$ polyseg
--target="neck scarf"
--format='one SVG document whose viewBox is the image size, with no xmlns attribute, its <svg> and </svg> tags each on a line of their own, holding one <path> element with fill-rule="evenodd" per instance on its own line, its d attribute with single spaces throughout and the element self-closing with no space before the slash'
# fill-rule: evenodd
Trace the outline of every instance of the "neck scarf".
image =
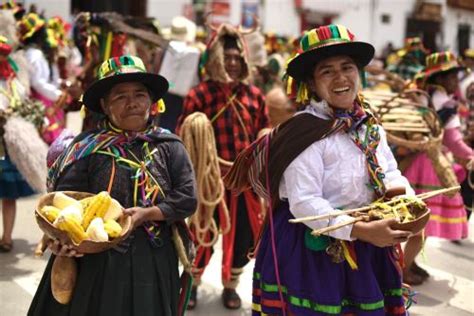
<svg viewBox="0 0 474 316">
<path fill-rule="evenodd" d="M 120 130 L 107 121 L 101 130 L 85 133 L 82 138 L 69 146 L 55 161 L 49 170 L 47 183 L 49 190 L 53 190 L 56 182 L 63 171 L 69 166 L 75 162 L 92 154 L 101 154 L 111 156 L 113 160 L 111 180 L 113 180 L 115 164 L 131 170 L 132 175 L 130 180 L 133 182 L 133 205 L 146 207 L 154 204 L 159 193 L 165 195 L 157 181 L 148 169 L 148 167 L 153 161 L 153 155 L 157 149 L 149 151 L 149 143 L 155 141 L 164 134 L 171 134 L 166 130 L 152 125 L 142 132 L 131 132 Z M 158 241 L 159 229 L 158 224 L 153 222 L 144 223 L 144 227 L 152 242 Z M 136 156 L 132 151 L 128 149 L 130 145 L 138 142 L 143 144 L 141 158 Z M 111 187 L 109 184 L 109 192 Z"/>
<path fill-rule="evenodd" d="M 365 110 L 356 100 L 352 109 L 348 111 L 337 109 L 333 112 L 336 119 L 336 129 L 346 131 L 356 145 L 365 155 L 367 164 L 367 170 L 369 175 L 370 185 L 377 197 L 383 197 L 386 189 L 383 180 L 385 176 L 376 156 L 376 150 L 380 142 L 380 134 L 376 119 L 373 114 Z M 365 125 L 365 132 L 360 128 Z M 360 131 L 363 134 L 361 138 Z"/>
</svg>

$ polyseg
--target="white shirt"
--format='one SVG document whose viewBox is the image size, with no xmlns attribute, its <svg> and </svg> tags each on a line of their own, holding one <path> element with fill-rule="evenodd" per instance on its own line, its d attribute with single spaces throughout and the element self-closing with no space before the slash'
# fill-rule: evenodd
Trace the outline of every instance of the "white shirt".
<svg viewBox="0 0 474 316">
<path fill-rule="evenodd" d="M 369 178 L 366 163 L 366 157 L 346 132 L 339 132 L 321 140 L 314 142 L 292 161 L 285 171 L 280 182 L 279 192 L 281 199 L 288 199 L 290 211 L 295 218 L 329 213 L 341 209 L 355 208 L 369 204 L 374 201 L 374 193 L 369 184 Z M 397 168 L 397 163 L 387 143 L 385 131 L 379 126 L 381 137 L 376 153 L 377 159 L 385 174 L 384 183 L 387 188 L 402 186 L 406 188 L 406 195 L 413 195 L 414 193 L 407 180 Z M 332 111 L 325 102 L 313 102 L 303 111 L 296 114 L 307 112 L 321 118 L 328 119 Z M 347 215 L 343 215 L 331 219 L 307 222 L 304 223 L 312 229 L 319 229 L 346 221 L 353 218 Z M 338 239 L 351 240 L 352 224 L 328 233 L 328 235 Z M 365 132 L 365 126 L 360 128 L 359 134 Z"/>
<path fill-rule="evenodd" d="M 49 65 L 42 51 L 35 47 L 28 47 L 25 52 L 25 56 L 27 60 L 31 65 L 30 70 L 30 80 L 32 88 L 44 97 L 54 102 L 58 100 L 62 93 L 60 89 L 54 84 L 51 82 L 59 82 L 56 80 L 50 80 L 50 70 Z M 57 73 L 55 73 L 53 77 L 57 77 Z"/>
</svg>

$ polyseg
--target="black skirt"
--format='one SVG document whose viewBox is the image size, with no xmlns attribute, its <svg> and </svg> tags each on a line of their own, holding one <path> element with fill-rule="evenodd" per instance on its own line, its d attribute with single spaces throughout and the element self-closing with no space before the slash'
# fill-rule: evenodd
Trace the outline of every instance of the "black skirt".
<svg viewBox="0 0 474 316">
<path fill-rule="evenodd" d="M 28 315 L 55 316 L 69 315 L 74 316 L 92 316 L 127 315 L 146 316 L 150 315 L 171 316 L 177 315 L 179 290 L 180 290 L 178 265 L 178 260 L 171 236 L 171 231 L 168 226 L 162 224 L 159 245 L 152 245 L 143 228 L 137 228 L 127 241 L 131 243 L 125 253 L 112 250 L 97 254 L 86 255 L 77 259 L 78 265 L 78 274 L 73 297 L 70 303 L 66 305 L 59 304 L 53 297 L 51 290 L 51 272 L 54 256 L 51 256 L 43 276 L 28 312 Z"/>
</svg>

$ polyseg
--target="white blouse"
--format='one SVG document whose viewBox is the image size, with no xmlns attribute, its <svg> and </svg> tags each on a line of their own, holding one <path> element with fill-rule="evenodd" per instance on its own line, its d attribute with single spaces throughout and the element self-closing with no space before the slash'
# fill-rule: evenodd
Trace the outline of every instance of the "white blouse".
<svg viewBox="0 0 474 316">
<path fill-rule="evenodd" d="M 292 161 L 285 171 L 280 182 L 279 193 L 281 198 L 288 200 L 291 212 L 295 218 L 329 213 L 339 209 L 355 208 L 369 204 L 374 201 L 374 193 L 370 186 L 365 156 L 346 132 L 339 132 L 321 140 L 314 142 Z M 413 195 L 414 193 L 407 180 L 397 168 L 397 163 L 387 143 L 385 131 L 380 125 L 381 140 L 377 148 L 376 155 L 385 175 L 384 182 L 387 188 L 398 187 L 402 186 L 406 188 L 406 195 Z M 296 114 L 307 113 L 326 119 L 330 118 L 332 111 L 324 101 L 319 103 L 313 102 L 303 111 Z M 353 218 L 347 215 L 343 215 L 331 219 L 308 222 L 304 223 L 312 229 L 319 229 L 346 221 Z M 352 224 L 328 233 L 328 235 L 338 239 L 351 240 Z M 358 130 L 362 135 L 365 131 L 365 125 Z"/>
<path fill-rule="evenodd" d="M 30 78 L 31 86 L 33 89 L 44 97 L 54 102 L 58 100 L 62 93 L 60 89 L 53 82 L 58 82 L 57 78 L 58 78 L 57 72 L 53 70 L 53 80 L 50 80 L 50 76 L 51 72 L 47 61 L 42 51 L 35 47 L 28 47 L 25 53 L 25 57 L 32 67 L 30 67 Z"/>
</svg>

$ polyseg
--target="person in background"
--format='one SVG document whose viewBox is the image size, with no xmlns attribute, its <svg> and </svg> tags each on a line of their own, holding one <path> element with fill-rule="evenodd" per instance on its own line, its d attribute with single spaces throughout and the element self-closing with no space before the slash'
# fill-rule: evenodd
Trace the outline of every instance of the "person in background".
<svg viewBox="0 0 474 316">
<path fill-rule="evenodd" d="M 191 90 L 186 97 L 183 104 L 183 111 L 178 122 L 178 130 L 187 116 L 197 111 L 204 113 L 212 123 L 214 131 L 218 156 L 221 160 L 220 167 L 223 174 L 243 149 L 256 139 L 260 131 L 269 125 L 268 117 L 262 92 L 256 87 L 247 83 L 250 70 L 245 53 L 245 42 L 237 29 L 227 24 L 222 24 L 211 38 L 204 54 L 204 75 L 206 79 Z M 248 254 L 258 236 L 262 220 L 262 211 L 260 201 L 252 191 L 248 190 L 239 195 L 226 191 L 225 200 L 228 207 L 231 220 L 229 232 L 223 235 L 223 251 L 222 280 L 224 288 L 222 295 L 223 303 L 226 308 L 233 309 L 241 308 L 241 300 L 236 290 L 241 275 L 244 267 L 249 261 Z M 198 246 L 195 267 L 195 285 L 193 289 L 188 307 L 195 308 L 197 300 L 197 288 L 200 283 L 201 277 L 212 256 L 213 248 L 208 246 Z M 222 217 L 216 220 L 222 227 L 226 224 Z"/>
<path fill-rule="evenodd" d="M 422 86 L 430 97 L 429 104 L 437 113 L 442 126 L 444 130 L 442 143 L 447 152 L 451 152 L 456 157 L 460 158 L 465 166 L 454 164 L 453 167 L 459 183 L 462 183 L 466 176 L 465 169 L 472 168 L 473 149 L 464 142 L 460 129 L 460 119 L 458 113 L 459 100 L 457 96 L 459 85 L 458 75 L 464 68 L 458 62 L 455 56 L 449 50 L 432 54 L 426 57 L 426 68 L 419 76 L 423 78 Z M 451 197 L 440 195 L 427 200 L 427 204 L 431 210 L 431 216 L 425 230 L 425 237 L 437 237 L 457 241 L 467 237 L 468 228 L 462 195 L 457 193 Z M 433 165 L 425 153 L 419 153 L 404 172 L 404 173 L 418 194 L 435 189 L 442 189 L 441 185 Z M 415 259 L 422 248 L 424 237 L 420 234 L 409 239 L 405 246 L 405 265 L 404 282 L 413 285 L 419 285 L 429 276 L 428 272 L 417 265 Z"/>
<path fill-rule="evenodd" d="M 12 48 L 5 37 L 0 34 L 0 198 L 2 201 L 2 211 L 3 233 L 0 243 L 0 252 L 10 252 L 13 247 L 13 241 L 12 236 L 16 213 L 16 201 L 18 198 L 30 196 L 34 194 L 33 190 L 28 184 L 20 173 L 15 165 L 10 158 L 3 137 L 4 130 L 3 127 L 6 122 L 8 112 L 17 104 L 12 104 L 18 100 L 12 99 L 16 96 L 23 100 L 27 95 L 27 91 L 16 77 L 16 65 L 13 60 L 9 58 Z"/>
<path fill-rule="evenodd" d="M 58 85 L 59 81 L 59 74 L 56 66 L 52 63 L 54 51 L 49 44 L 48 35 L 46 29 L 46 21 L 41 18 L 35 13 L 28 13 L 18 22 L 19 38 L 25 49 L 25 57 L 31 66 L 29 70 L 30 77 L 31 93 L 33 98 L 41 101 L 44 105 L 46 110 L 45 115 L 47 122 L 42 133 L 43 138 L 47 144 L 51 144 L 64 128 L 65 122 L 64 112 L 62 108 L 67 100 L 67 92 L 60 89 Z"/>
</svg>

